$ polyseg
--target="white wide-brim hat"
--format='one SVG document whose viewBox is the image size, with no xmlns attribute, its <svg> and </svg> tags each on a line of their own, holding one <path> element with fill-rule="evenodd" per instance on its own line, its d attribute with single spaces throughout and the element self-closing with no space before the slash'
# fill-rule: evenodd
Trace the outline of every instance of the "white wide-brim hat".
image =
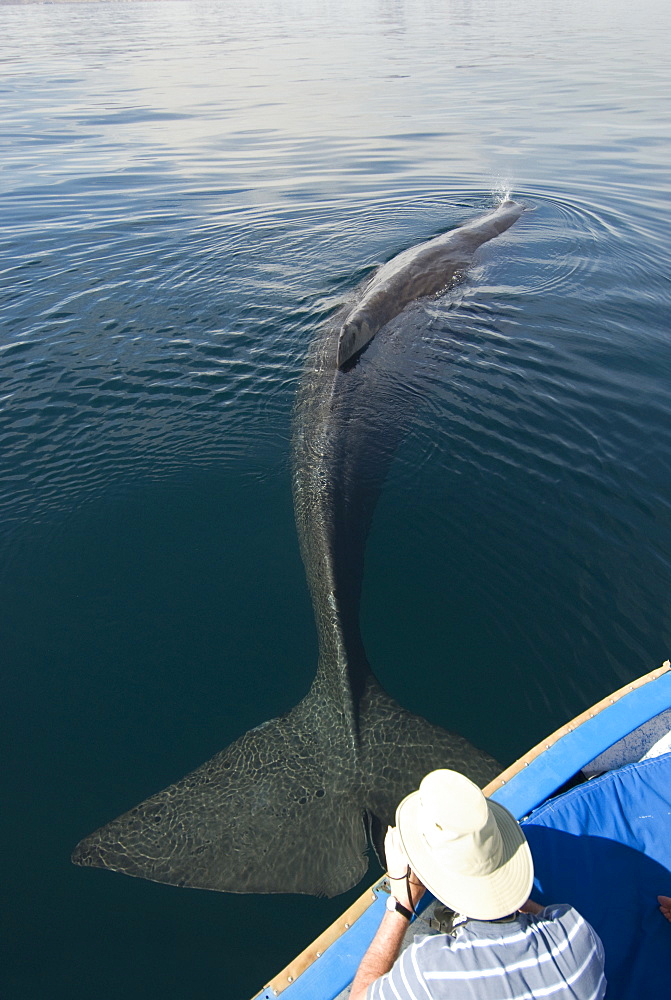
<svg viewBox="0 0 671 1000">
<path fill-rule="evenodd" d="M 402 846 L 412 869 L 433 895 L 452 910 L 475 919 L 493 920 L 511 914 L 528 900 L 533 882 L 533 864 L 530 849 L 523 832 L 513 815 L 503 806 L 486 798 L 478 787 L 465 776 L 453 770 L 438 769 L 425 776 L 418 790 L 405 797 L 396 810 L 396 822 Z"/>
</svg>

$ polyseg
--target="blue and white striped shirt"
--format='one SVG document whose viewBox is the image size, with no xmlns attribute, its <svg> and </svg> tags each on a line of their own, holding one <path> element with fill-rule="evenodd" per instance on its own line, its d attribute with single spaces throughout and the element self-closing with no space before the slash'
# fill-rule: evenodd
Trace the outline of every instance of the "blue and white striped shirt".
<svg viewBox="0 0 671 1000">
<path fill-rule="evenodd" d="M 548 906 L 537 915 L 521 914 L 513 921 L 500 923 L 471 920 L 456 928 L 452 935 L 417 936 L 413 944 L 404 951 L 389 972 L 372 983 L 366 994 L 367 1000 L 547 1000 L 601 1000 L 605 993 L 604 956 L 602 943 L 592 927 L 568 904 Z"/>
</svg>

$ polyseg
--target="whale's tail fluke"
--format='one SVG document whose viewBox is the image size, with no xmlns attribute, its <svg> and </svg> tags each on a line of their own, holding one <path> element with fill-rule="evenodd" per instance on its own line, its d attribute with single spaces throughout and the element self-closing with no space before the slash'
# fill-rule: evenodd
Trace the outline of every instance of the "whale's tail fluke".
<svg viewBox="0 0 671 1000">
<path fill-rule="evenodd" d="M 357 806 L 357 791 L 344 776 L 335 784 L 322 738 L 302 726 L 299 708 L 246 733 L 226 749 L 176 783 L 154 795 L 78 843 L 71 860 L 80 865 L 101 867 L 163 883 L 232 892 L 292 892 L 333 895 L 358 882 L 367 868 L 365 834 Z"/>
<path fill-rule="evenodd" d="M 79 842 L 71 859 L 79 865 L 103 868 L 167 884 L 231 892 L 288 892 L 332 896 L 342 893 L 360 881 L 368 869 L 368 832 L 379 855 L 382 834 L 402 797 L 417 786 L 425 773 L 438 765 L 458 768 L 483 785 L 500 770 L 496 762 L 460 737 L 402 709 L 381 689 L 371 674 L 359 711 L 359 734 L 354 747 L 348 729 L 334 717 L 325 726 L 322 707 L 316 727 L 310 694 L 293 710 L 248 732 L 202 766 Z"/>
</svg>

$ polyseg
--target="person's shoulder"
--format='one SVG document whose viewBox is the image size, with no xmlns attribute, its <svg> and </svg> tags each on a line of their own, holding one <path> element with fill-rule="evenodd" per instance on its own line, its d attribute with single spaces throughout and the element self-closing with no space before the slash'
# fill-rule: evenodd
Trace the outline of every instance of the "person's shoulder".
<svg viewBox="0 0 671 1000">
<path fill-rule="evenodd" d="M 434 932 L 425 934 L 421 933 L 416 934 L 410 947 L 414 951 L 418 950 L 427 953 L 444 948 L 446 944 L 453 940 L 450 936 L 444 933 L 438 933 Z"/>
<path fill-rule="evenodd" d="M 591 968 L 599 970 L 603 975 L 604 955 L 603 945 L 598 934 L 589 922 L 570 904 L 550 904 L 532 919 L 537 922 L 544 923 L 543 936 L 552 940 L 561 947 L 569 946 L 569 951 L 574 954 L 582 953 L 588 956 Z"/>
<path fill-rule="evenodd" d="M 435 932 L 426 934 L 419 933 L 415 937 L 410 947 L 401 953 L 400 959 L 410 964 L 415 968 L 424 968 L 441 965 L 452 960 L 450 956 L 452 951 L 458 946 L 454 937 L 448 934 Z"/>
<path fill-rule="evenodd" d="M 590 936 L 597 940 L 598 936 L 590 924 L 574 907 L 567 903 L 561 903 L 547 905 L 541 912 L 531 918 L 531 922 L 555 925 L 558 934 L 567 934 L 571 939 L 582 936 L 584 938 Z"/>
</svg>

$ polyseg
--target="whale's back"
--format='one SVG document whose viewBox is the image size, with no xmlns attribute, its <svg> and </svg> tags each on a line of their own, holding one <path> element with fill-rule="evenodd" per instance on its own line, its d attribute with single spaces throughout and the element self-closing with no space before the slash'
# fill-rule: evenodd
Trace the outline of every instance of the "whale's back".
<svg viewBox="0 0 671 1000">
<path fill-rule="evenodd" d="M 339 334 L 336 363 L 340 368 L 364 348 L 381 328 L 413 301 L 445 290 L 462 279 L 472 260 L 473 254 L 479 246 L 509 229 L 525 210 L 525 206 L 508 199 L 493 211 L 465 225 L 405 251 L 393 258 L 378 270 L 364 291 L 362 297 L 345 318 Z"/>
</svg>

